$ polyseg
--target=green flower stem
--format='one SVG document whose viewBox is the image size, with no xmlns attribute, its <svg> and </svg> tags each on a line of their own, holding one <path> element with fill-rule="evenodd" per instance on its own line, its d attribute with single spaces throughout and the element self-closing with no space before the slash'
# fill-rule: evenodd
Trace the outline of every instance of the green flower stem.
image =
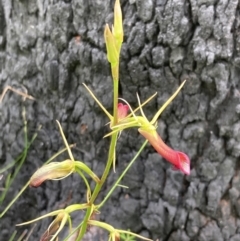
<svg viewBox="0 0 240 241">
<path fill-rule="evenodd" d="M 1 219 L 8 210 L 14 203 L 25 190 L 28 186 L 30 182 L 31 181 L 28 181 L 23 188 L 19 191 L 17 195 L 7 206 L 0 215 L 0 217 Z"/>
<path fill-rule="evenodd" d="M 143 150 L 146 145 L 148 141 L 146 140 L 142 145 L 141 147 L 134 157 L 131 161 L 127 166 L 123 172 L 113 186 L 105 197 L 103 201 L 98 205 L 97 204 L 97 209 L 100 209 L 105 203 L 111 195 L 122 179 L 130 168 L 134 162 L 138 157 Z"/>
<path fill-rule="evenodd" d="M 99 193 L 102 187 L 105 182 L 111 168 L 113 161 L 115 157 L 116 146 L 118 134 L 118 131 L 111 136 L 111 141 L 108 156 L 107 163 L 105 169 L 101 178 L 100 182 L 96 184 L 95 188 L 89 202 L 90 207 L 87 210 L 86 214 L 84 218 L 83 223 L 77 238 L 76 241 L 80 241 L 83 237 L 85 233 L 87 228 L 88 222 L 94 210 L 93 209 L 93 204 Z M 116 125 L 118 122 L 118 98 L 119 72 L 118 73 L 119 65 L 119 55 L 118 57 L 118 61 L 117 66 L 115 70 L 118 70 L 115 72 L 114 70 L 114 74 L 112 71 L 113 79 L 113 121 L 112 126 Z M 117 72 L 117 75 L 115 75 L 116 73 Z"/>
<path fill-rule="evenodd" d="M 78 236 L 76 240 L 77 241 L 83 240 L 82 239 L 83 237 L 86 232 L 88 224 L 88 220 L 89 220 L 92 214 L 93 210 L 93 206 L 91 206 L 87 209 L 86 214 L 83 220 L 82 225 L 80 229 L 80 233 L 79 231 Z"/>
<path fill-rule="evenodd" d="M 114 133 L 112 136 L 110 146 L 108 157 L 107 163 L 101 179 L 100 183 L 97 184 L 90 200 L 91 205 L 95 200 L 105 181 L 109 173 L 113 160 L 115 154 L 115 150 L 117 139 L 118 133 Z"/>
<path fill-rule="evenodd" d="M 100 182 L 100 180 L 97 176 L 87 165 L 82 162 L 78 161 L 73 162 L 75 163 L 75 169 L 78 170 L 83 171 L 89 175 L 96 183 Z"/>
<path fill-rule="evenodd" d="M 89 184 L 87 180 L 81 171 L 82 170 L 77 169 L 76 171 L 83 179 L 87 188 L 87 200 L 88 202 L 88 197 L 91 196 L 91 189 Z"/>
<path fill-rule="evenodd" d="M 17 233 L 17 231 L 14 231 L 14 232 L 11 236 L 9 240 L 10 241 L 14 241 L 14 239 Z"/>
<path fill-rule="evenodd" d="M 114 80 L 116 79 L 113 79 L 113 92 L 114 90 L 113 97 L 113 108 L 114 106 L 113 110 L 114 108 L 113 115 L 113 126 L 117 124 L 118 122 L 118 95 L 119 81 L 118 79 Z"/>
<path fill-rule="evenodd" d="M 101 179 L 100 183 L 97 183 L 94 190 L 92 195 L 89 201 L 89 205 L 90 207 L 88 208 L 85 216 L 83 222 L 80 232 L 76 240 L 76 241 L 80 241 L 84 235 L 86 231 L 88 223 L 88 221 L 90 218 L 92 214 L 93 210 L 93 204 L 99 193 L 102 187 L 105 182 L 108 175 L 113 162 L 113 159 L 115 154 L 115 150 L 118 134 L 119 133 L 114 133 L 111 138 L 111 140 L 108 157 L 107 163 Z"/>
</svg>

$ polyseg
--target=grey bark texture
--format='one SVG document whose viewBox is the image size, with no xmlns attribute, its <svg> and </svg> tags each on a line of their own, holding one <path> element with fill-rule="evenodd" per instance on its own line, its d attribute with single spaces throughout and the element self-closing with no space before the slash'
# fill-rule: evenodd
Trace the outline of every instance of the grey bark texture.
<svg viewBox="0 0 240 241">
<path fill-rule="evenodd" d="M 121 94 L 133 107 L 137 105 L 135 92 L 139 93 L 142 101 L 157 91 L 158 95 L 144 110 L 149 119 L 175 90 L 183 80 L 187 78 L 187 83 L 179 95 L 160 117 L 158 124 L 158 131 L 166 143 L 175 149 L 183 151 L 189 155 L 191 160 L 191 175 L 187 177 L 178 171 L 172 170 L 171 165 L 161 158 L 149 144 L 121 183 L 130 189 L 118 188 L 100 212 L 99 218 L 119 228 L 125 228 L 160 241 L 236 241 L 240 240 L 240 167 L 239 163 L 240 149 L 240 34 L 239 0 L 122 0 L 125 33 L 121 56 Z M 24 141 L 22 111 L 25 105 L 30 137 L 42 124 L 36 140 L 31 148 L 25 164 L 0 210 L 14 197 L 36 169 L 40 167 L 48 158 L 64 146 L 55 121 L 60 120 L 69 143 L 76 143 L 77 147 L 73 151 L 76 159 L 82 160 L 95 170 L 100 177 L 105 164 L 109 140 L 101 138 L 108 132 L 107 118 L 83 87 L 82 83 L 86 83 L 110 111 L 112 104 L 112 82 L 103 37 L 104 24 L 113 22 L 113 1 L 91 0 L 36 0 L 0 0 L 0 91 L 8 85 L 23 91 L 27 89 L 29 94 L 35 97 L 36 101 L 26 100 L 9 91 L 0 107 L 0 165 L 4 166 L 11 162 L 23 149 Z M 18 201 L 0 221 L 0 239 L 4 241 L 8 239 L 15 229 L 15 224 L 29 220 L 68 204 L 85 201 L 85 184 L 76 174 L 61 181 L 48 181 L 37 189 L 29 188 Z M 116 173 L 111 173 L 104 190 L 100 195 L 99 200 L 103 198 L 107 191 L 144 141 L 137 131 L 132 130 L 123 132 L 119 140 Z M 29 240 L 37 240 L 50 223 L 51 219 L 45 219 L 37 224 Z M 82 212 L 74 214 L 74 222 L 80 221 L 83 216 Z M 64 160 L 66 156 L 57 157 L 57 161 Z M 26 227 L 16 229 L 21 233 Z"/>
</svg>

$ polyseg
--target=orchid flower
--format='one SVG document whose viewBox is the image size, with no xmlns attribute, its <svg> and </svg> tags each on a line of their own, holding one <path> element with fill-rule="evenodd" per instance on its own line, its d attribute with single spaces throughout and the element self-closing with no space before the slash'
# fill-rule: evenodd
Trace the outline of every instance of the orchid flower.
<svg viewBox="0 0 240 241">
<path fill-rule="evenodd" d="M 55 241 L 58 235 L 65 225 L 68 220 L 70 228 L 70 233 L 71 231 L 72 225 L 70 216 L 69 215 L 64 209 L 59 209 L 61 210 L 57 210 L 44 215 L 40 217 L 30 221 L 24 223 L 18 224 L 15 226 L 20 226 L 29 224 L 37 221 L 43 219 L 43 218 L 57 215 L 55 219 L 53 221 L 49 226 L 47 230 L 45 231 L 40 240 L 41 241 Z"/>
<path fill-rule="evenodd" d="M 150 122 L 148 120 L 143 112 L 142 108 L 142 104 L 140 102 L 138 95 L 137 95 L 139 106 L 142 116 L 136 116 L 133 111 L 130 115 L 125 118 L 121 123 L 112 127 L 112 132 L 111 132 L 105 136 L 111 135 L 117 131 L 121 131 L 124 129 L 132 127 L 139 127 L 138 132 L 146 138 L 158 153 L 172 164 L 173 164 L 175 168 L 181 170 L 184 174 L 189 175 L 190 173 L 190 161 L 188 156 L 184 153 L 174 150 L 166 145 L 163 141 L 159 135 L 156 130 L 157 126 L 156 124 L 157 120 L 163 111 L 171 102 L 177 95 L 185 83 L 185 80 L 176 91 L 164 104 L 154 116 Z"/>
<path fill-rule="evenodd" d="M 62 137 L 68 151 L 68 152 L 70 159 L 65 160 L 61 162 L 52 162 L 43 166 L 36 171 L 32 176 L 30 179 L 29 185 L 33 187 L 37 187 L 41 185 L 44 181 L 49 180 L 59 180 L 65 178 L 75 172 L 78 172 L 85 180 L 85 177 L 83 176 L 81 171 L 83 171 L 89 175 L 96 183 L 100 182 L 100 180 L 95 174 L 87 165 L 80 161 L 75 161 L 73 157 L 72 153 L 62 129 L 60 123 L 57 121 Z"/>
<path fill-rule="evenodd" d="M 117 118 L 118 120 L 117 125 L 113 125 L 113 121 L 114 119 L 113 115 L 110 114 L 98 99 L 92 91 L 87 85 L 83 83 L 84 86 L 92 97 L 103 111 L 106 114 L 110 121 L 110 128 L 113 129 L 119 125 L 126 123 L 125 119 L 128 119 L 128 123 L 131 118 L 128 117 L 131 117 L 137 111 L 155 97 L 157 93 L 154 94 L 149 98 L 145 101 L 138 107 L 134 110 L 132 110 L 130 105 L 129 105 L 124 99 L 118 98 L 124 102 L 126 102 L 127 104 L 118 103 L 117 108 Z M 131 114 L 127 115 L 129 109 L 131 110 Z M 113 132 L 117 132 L 117 129 L 116 131 Z"/>
<path fill-rule="evenodd" d="M 77 171 L 77 172 L 82 171 L 86 172 L 96 183 L 100 182 L 100 180 L 88 166 L 82 162 L 78 161 L 66 160 L 65 161 L 59 162 L 52 162 L 43 166 L 36 171 L 32 176 L 30 179 L 30 181 L 29 185 L 33 187 L 37 187 L 41 185 L 44 181 L 49 180 L 60 180 L 67 177 L 73 173 Z"/>
<path fill-rule="evenodd" d="M 120 118 L 117 124 L 113 126 L 113 117 L 103 106 L 88 87 L 84 84 L 88 91 L 105 113 L 106 113 L 110 120 L 110 128 L 113 130 L 104 137 L 111 136 L 113 133 L 120 132 L 125 129 L 133 127 L 138 127 L 139 133 L 145 137 L 159 154 L 172 164 L 173 164 L 175 168 L 181 170 L 185 174 L 190 175 L 190 161 L 188 156 L 184 153 L 174 150 L 166 145 L 156 131 L 157 127 L 156 123 L 158 118 L 165 109 L 172 101 L 177 95 L 180 91 L 184 85 L 186 81 L 184 81 L 175 92 L 164 104 L 158 111 L 154 116 L 150 122 L 148 120 L 143 112 L 142 107 L 144 105 L 152 99 L 155 95 L 151 96 L 148 100 L 141 104 L 138 95 L 137 96 L 139 104 L 139 107 L 133 111 L 130 105 L 128 103 L 127 105 L 131 112 L 127 117 L 125 112 L 123 110 L 123 106 L 121 105 L 117 106 L 122 110 L 117 111 L 120 113 L 124 112 L 124 118 L 122 119 Z M 139 109 L 140 109 L 142 116 L 136 116 L 135 113 Z"/>
<path fill-rule="evenodd" d="M 153 95 L 144 102 L 141 106 L 137 108 L 133 111 L 128 103 L 123 99 L 120 99 L 127 103 L 127 104 L 118 103 L 117 108 L 117 126 L 119 125 L 123 125 L 126 121 L 128 126 L 130 122 L 129 121 L 131 114 L 127 116 L 128 110 L 131 109 L 132 113 L 136 112 L 138 110 L 143 106 L 149 102 L 154 96 L 155 98 L 156 93 Z M 115 125 L 114 124 L 114 116 L 110 114 L 97 98 L 88 86 L 83 83 L 84 86 L 88 91 L 92 97 L 97 103 L 108 117 L 110 121 L 110 128 L 113 129 Z M 115 173 L 115 167 L 116 157 L 114 152 L 113 161 L 113 169 Z M 117 130 L 113 131 L 116 132 L 120 133 L 122 130 Z M 136 123 L 136 120 L 134 118 L 133 123 L 137 124 Z M 127 118 L 128 120 L 125 119 Z"/>
<path fill-rule="evenodd" d="M 139 128 L 138 130 L 141 135 L 145 137 L 159 154 L 167 160 L 174 165 L 175 168 L 181 170 L 184 174 L 189 175 L 190 173 L 190 162 L 189 158 L 185 153 L 177 151 L 174 150 L 165 144 L 159 135 L 156 130 L 149 129 L 145 128 Z"/>
<path fill-rule="evenodd" d="M 70 215 L 70 213 L 76 211 L 85 209 L 89 207 L 89 203 L 85 203 L 83 204 L 73 204 L 69 206 L 64 209 L 60 209 L 46 214 L 33 220 L 24 223 L 18 224 L 15 226 L 20 226 L 27 225 L 40 220 L 44 218 L 49 217 L 56 216 L 55 218 L 41 237 L 40 241 L 54 241 L 67 222 L 68 222 L 69 226 L 69 230 L 71 234 L 72 227 L 72 223 Z"/>
<path fill-rule="evenodd" d="M 29 185 L 33 187 L 37 187 L 41 185 L 44 181 L 49 180 L 57 180 L 62 179 L 72 174 L 75 170 L 75 165 L 73 161 L 71 160 L 64 160 L 66 161 L 58 162 L 52 162 L 48 164 L 43 166 L 36 171 L 32 176 L 30 179 L 30 181 Z"/>
</svg>

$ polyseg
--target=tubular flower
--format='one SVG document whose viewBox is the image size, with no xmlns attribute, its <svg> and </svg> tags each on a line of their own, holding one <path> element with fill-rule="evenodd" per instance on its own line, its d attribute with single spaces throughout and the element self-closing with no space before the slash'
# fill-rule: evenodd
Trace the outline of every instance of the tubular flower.
<svg viewBox="0 0 240 241">
<path fill-rule="evenodd" d="M 143 135 L 150 143 L 155 149 L 158 153 L 175 166 L 175 168 L 180 170 L 184 173 L 188 175 L 190 174 L 190 161 L 188 156 L 182 152 L 176 151 L 172 149 L 166 145 L 158 134 L 156 130 L 157 122 L 158 118 L 165 109 L 173 100 L 178 94 L 184 85 L 186 81 L 184 81 L 172 95 L 163 105 L 157 112 L 154 116 L 151 121 L 148 120 L 142 110 L 142 106 L 149 102 L 155 95 L 152 96 L 141 105 L 138 95 L 137 96 L 139 104 L 139 107 L 133 111 L 129 105 L 129 108 L 132 112 L 126 116 L 126 111 L 124 105 L 118 104 L 118 113 L 119 117 L 124 115 L 124 118 L 119 120 L 116 125 L 113 125 L 113 116 L 105 109 L 101 103 L 95 96 L 89 88 L 85 85 L 84 85 L 87 89 L 91 95 L 106 114 L 110 120 L 110 128 L 113 130 L 104 137 L 110 136 L 115 133 L 119 133 L 124 130 L 128 128 L 138 127 L 139 133 Z M 137 117 L 134 113 L 138 110 L 140 110 L 142 115 Z"/>
<path fill-rule="evenodd" d="M 137 96 L 139 103 L 139 108 L 141 112 L 142 116 L 136 116 L 131 109 L 131 114 L 121 121 L 116 125 L 112 127 L 112 132 L 111 132 L 105 136 L 109 136 L 116 132 L 122 131 L 127 128 L 138 127 L 139 133 L 145 137 L 155 149 L 158 153 L 175 166 L 175 168 L 181 170 L 185 174 L 190 175 L 190 161 L 188 156 L 182 152 L 176 151 L 172 149 L 166 145 L 158 134 L 156 130 L 157 120 L 161 114 L 164 110 L 171 102 L 177 95 L 183 86 L 185 82 L 185 80 L 175 92 L 164 104 L 158 111 L 154 116 L 150 122 L 148 120 L 143 112 L 142 108 L 143 104 L 141 104 L 138 96 Z"/>
<path fill-rule="evenodd" d="M 66 161 L 58 162 L 53 162 L 43 166 L 36 171 L 32 176 L 30 179 L 30 183 L 29 185 L 33 187 L 37 187 L 41 185 L 44 181 L 49 180 L 59 180 L 65 178 L 70 175 L 75 171 L 79 172 L 83 171 L 89 175 L 96 182 L 100 182 L 100 180 L 99 179 L 89 167 L 83 163 L 79 161 L 65 160 Z"/>
<path fill-rule="evenodd" d="M 159 154 L 172 164 L 173 164 L 175 168 L 181 170 L 184 174 L 189 175 L 190 173 L 190 161 L 188 157 L 185 153 L 173 150 L 168 146 L 166 145 L 158 134 L 156 130 L 152 130 L 140 128 L 138 130 L 140 134 L 144 136 Z"/>
<path fill-rule="evenodd" d="M 44 181 L 49 180 L 65 178 L 66 177 L 73 173 L 75 169 L 75 165 L 74 161 L 70 160 L 66 160 L 62 162 L 53 162 L 43 166 L 36 171 L 32 176 L 30 179 L 30 186 L 35 187 L 37 187 L 41 185 Z"/>
</svg>

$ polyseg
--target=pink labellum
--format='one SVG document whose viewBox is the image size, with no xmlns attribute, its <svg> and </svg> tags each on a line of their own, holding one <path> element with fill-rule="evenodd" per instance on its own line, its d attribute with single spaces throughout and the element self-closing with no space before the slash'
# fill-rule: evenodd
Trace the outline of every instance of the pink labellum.
<svg viewBox="0 0 240 241">
<path fill-rule="evenodd" d="M 128 114 L 129 106 L 121 103 L 118 103 L 118 120 L 124 119 Z"/>
</svg>

